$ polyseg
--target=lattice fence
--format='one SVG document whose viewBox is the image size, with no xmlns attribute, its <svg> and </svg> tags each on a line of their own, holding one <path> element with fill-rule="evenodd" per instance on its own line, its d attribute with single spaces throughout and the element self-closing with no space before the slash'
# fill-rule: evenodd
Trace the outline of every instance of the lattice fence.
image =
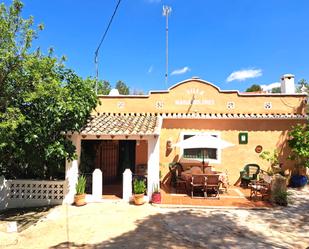
<svg viewBox="0 0 309 249">
<path fill-rule="evenodd" d="M 5 180 L 5 188 L 2 192 L 2 201 L 6 201 L 6 208 L 25 207 L 47 205 L 51 205 L 62 204 L 63 201 L 67 192 L 67 187 L 66 181 L 46 181 L 24 180 Z"/>
</svg>

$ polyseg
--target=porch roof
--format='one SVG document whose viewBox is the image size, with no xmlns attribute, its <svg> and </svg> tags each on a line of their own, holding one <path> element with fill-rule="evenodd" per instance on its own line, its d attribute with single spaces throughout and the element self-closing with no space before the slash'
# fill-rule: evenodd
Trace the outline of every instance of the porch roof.
<svg viewBox="0 0 309 249">
<path fill-rule="evenodd" d="M 80 134 L 85 135 L 159 135 L 160 130 L 161 126 L 160 117 L 155 115 L 151 115 L 142 113 L 137 114 L 135 113 L 122 114 L 116 113 L 104 113 L 97 116 L 92 116 L 84 127 L 80 132 Z"/>
</svg>

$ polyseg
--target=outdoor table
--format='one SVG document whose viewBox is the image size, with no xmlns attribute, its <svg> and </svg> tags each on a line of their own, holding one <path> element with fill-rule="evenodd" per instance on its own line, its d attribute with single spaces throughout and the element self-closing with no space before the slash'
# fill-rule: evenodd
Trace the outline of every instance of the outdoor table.
<svg viewBox="0 0 309 249">
<path fill-rule="evenodd" d="M 219 176 L 219 180 L 224 188 L 227 189 L 228 183 L 228 178 L 226 173 L 225 172 L 213 171 L 211 172 L 207 172 L 207 174 L 218 174 Z M 186 170 L 181 173 L 181 178 L 186 181 L 187 189 L 187 190 L 190 189 L 190 185 L 192 178 L 192 171 L 190 170 Z M 193 174 L 204 174 L 203 172 L 197 173 L 199 172 L 193 172 Z"/>
</svg>

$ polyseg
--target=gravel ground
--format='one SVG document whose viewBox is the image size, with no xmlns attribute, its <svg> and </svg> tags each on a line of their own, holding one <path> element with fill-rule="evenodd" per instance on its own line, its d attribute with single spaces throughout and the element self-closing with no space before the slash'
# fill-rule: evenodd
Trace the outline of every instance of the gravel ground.
<svg viewBox="0 0 309 249">
<path fill-rule="evenodd" d="M 8 233 L 0 232 L 0 248 L 10 249 L 15 248 L 126 248 L 242 248 L 307 248 L 309 244 L 309 187 L 299 190 L 290 190 L 292 204 L 287 207 L 277 207 L 269 209 L 252 210 L 246 209 L 218 209 L 208 208 L 202 209 L 160 208 L 149 205 L 136 206 L 121 202 L 109 201 L 102 203 L 94 203 L 78 208 L 73 206 L 65 205 L 54 207 L 35 224 L 18 233 Z"/>
</svg>

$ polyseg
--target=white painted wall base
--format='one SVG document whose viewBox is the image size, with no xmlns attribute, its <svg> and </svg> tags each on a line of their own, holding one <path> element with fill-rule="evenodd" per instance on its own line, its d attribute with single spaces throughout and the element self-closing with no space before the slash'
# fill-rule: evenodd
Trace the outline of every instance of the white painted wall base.
<svg viewBox="0 0 309 249">
<path fill-rule="evenodd" d="M 160 167 L 159 166 L 160 155 L 159 152 L 159 136 L 153 136 L 155 137 L 150 137 L 148 140 L 148 176 L 147 183 L 148 181 L 147 190 L 147 195 L 150 199 L 155 185 L 159 186 L 160 181 L 159 176 Z"/>
<path fill-rule="evenodd" d="M 129 202 L 132 200 L 132 173 L 130 169 L 126 169 L 123 173 L 123 200 Z"/>
<path fill-rule="evenodd" d="M 94 199 L 94 200 L 99 201 L 102 199 L 103 189 L 103 182 L 102 171 L 99 169 L 95 169 L 92 175 L 92 195 Z"/>
<path fill-rule="evenodd" d="M 78 158 L 71 161 L 66 160 L 65 178 L 67 182 L 68 192 L 66 196 L 65 197 L 65 203 L 72 204 L 74 201 L 74 196 L 76 192 L 76 184 L 78 180 L 78 167 L 80 159 L 81 149 L 81 139 L 80 135 L 77 134 L 73 134 L 71 138 L 72 143 L 76 146 L 76 151 L 77 157 Z"/>
</svg>

